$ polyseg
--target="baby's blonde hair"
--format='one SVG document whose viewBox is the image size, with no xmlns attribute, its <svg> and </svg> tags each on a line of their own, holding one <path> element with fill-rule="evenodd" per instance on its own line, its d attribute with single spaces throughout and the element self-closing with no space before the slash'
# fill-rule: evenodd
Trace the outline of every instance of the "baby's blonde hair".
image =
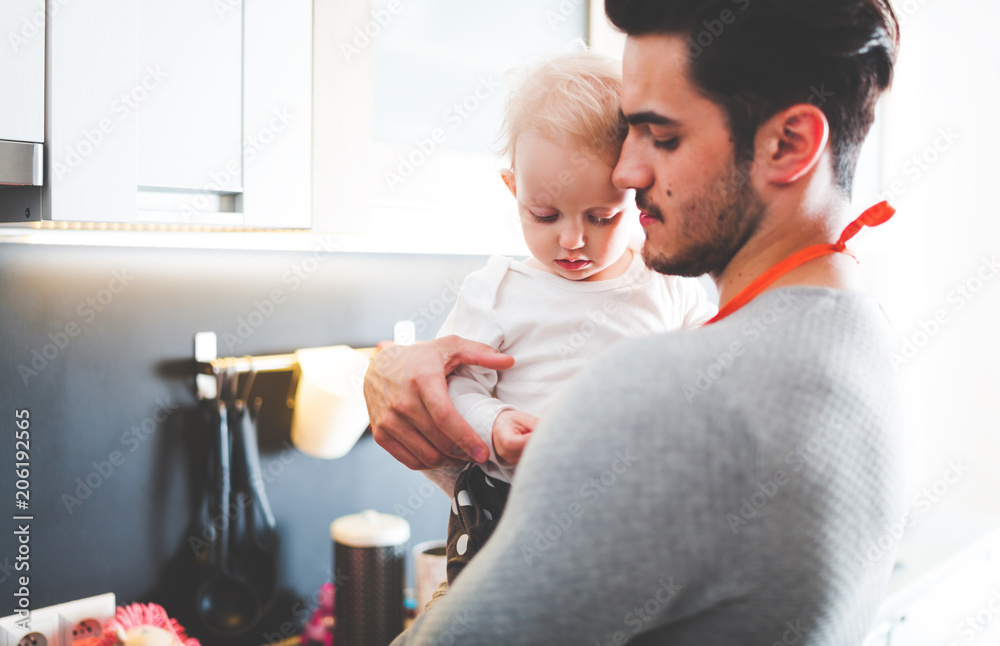
<svg viewBox="0 0 1000 646">
<path fill-rule="evenodd" d="M 620 111 L 621 62 L 590 52 L 572 52 L 549 59 L 525 71 L 508 98 L 501 136 L 506 141 L 502 153 L 510 160 L 510 168 L 514 168 L 518 138 L 525 133 L 533 133 L 556 143 L 574 145 L 611 161 L 618 158 L 628 128 Z"/>
</svg>

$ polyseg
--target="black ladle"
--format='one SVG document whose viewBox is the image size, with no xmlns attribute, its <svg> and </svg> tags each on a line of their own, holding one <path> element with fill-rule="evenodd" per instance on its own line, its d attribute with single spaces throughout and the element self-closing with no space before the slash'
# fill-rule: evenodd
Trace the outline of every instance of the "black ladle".
<svg viewBox="0 0 1000 646">
<path fill-rule="evenodd" d="M 248 516 L 245 520 L 247 539 L 237 542 L 237 563 L 244 578 L 255 591 L 263 605 L 263 610 L 267 611 L 274 601 L 277 585 L 277 546 L 276 523 L 264 486 L 259 456 L 256 428 L 256 406 L 253 410 L 242 401 L 236 401 L 233 419 L 239 427 L 236 437 L 242 461 L 240 472 L 241 481 L 236 486 L 250 496 Z"/>
<path fill-rule="evenodd" d="M 197 612 L 202 622 L 210 631 L 221 636 L 235 636 L 245 633 L 259 621 L 261 614 L 261 605 L 257 596 L 249 586 L 230 575 L 228 565 L 229 551 L 230 465 L 228 418 L 225 403 L 220 400 L 219 407 L 217 492 L 222 521 L 216 538 L 217 570 L 214 576 L 202 584 L 197 593 Z"/>
</svg>

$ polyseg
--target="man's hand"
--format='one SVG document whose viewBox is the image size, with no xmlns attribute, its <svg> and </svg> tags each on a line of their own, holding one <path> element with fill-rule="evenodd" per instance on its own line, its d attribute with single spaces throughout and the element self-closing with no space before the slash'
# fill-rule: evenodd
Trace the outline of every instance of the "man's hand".
<svg viewBox="0 0 1000 646">
<path fill-rule="evenodd" d="M 493 445 L 496 453 L 501 463 L 506 466 L 511 466 L 517 464 L 526 445 L 539 419 L 529 414 L 515 410 L 507 410 L 500 413 L 495 420 L 492 432 Z"/>
<path fill-rule="evenodd" d="M 446 466 L 458 466 L 470 460 L 483 463 L 489 456 L 488 448 L 456 410 L 448 393 L 447 376 L 461 365 L 475 365 L 496 370 L 511 368 L 514 359 L 485 345 L 452 335 L 410 346 L 393 345 L 377 353 L 367 371 L 364 382 L 364 392 L 373 434 L 377 443 L 399 461 L 415 471 Z"/>
</svg>

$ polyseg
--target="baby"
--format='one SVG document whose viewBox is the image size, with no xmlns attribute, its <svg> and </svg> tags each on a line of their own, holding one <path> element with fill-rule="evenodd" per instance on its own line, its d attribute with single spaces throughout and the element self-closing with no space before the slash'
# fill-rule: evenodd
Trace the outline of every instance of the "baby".
<svg viewBox="0 0 1000 646">
<path fill-rule="evenodd" d="M 500 372 L 465 365 L 449 378 L 449 391 L 457 409 L 491 449 L 490 461 L 481 465 L 471 464 L 457 475 L 448 533 L 448 583 L 452 582 L 489 538 L 505 507 L 515 468 L 540 416 L 544 416 L 562 384 L 616 340 L 700 326 L 717 311 L 696 279 L 659 275 L 648 268 L 629 244 L 637 214 L 632 193 L 614 187 L 611 176 L 628 129 L 619 109 L 620 63 L 591 53 L 563 54 L 532 69 L 509 97 L 504 124 L 510 168 L 500 174 L 517 202 L 524 238 L 532 256 L 523 261 L 493 256 L 486 267 L 469 275 L 438 336 L 453 334 L 487 344 L 515 358 L 514 367 Z"/>
</svg>

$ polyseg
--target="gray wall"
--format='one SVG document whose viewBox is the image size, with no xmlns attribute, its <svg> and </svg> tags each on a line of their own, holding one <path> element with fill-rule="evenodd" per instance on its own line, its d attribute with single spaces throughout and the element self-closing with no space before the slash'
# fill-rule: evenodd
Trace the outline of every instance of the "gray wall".
<svg viewBox="0 0 1000 646">
<path fill-rule="evenodd" d="M 46 246 L 0 243 L 0 330 L 4 363 L 0 375 L 0 487 L 8 501 L 14 490 L 14 411 L 28 408 L 31 422 L 31 606 L 35 608 L 112 590 L 121 606 L 131 601 L 159 602 L 195 636 L 205 636 L 193 614 L 193 597 L 201 578 L 188 539 L 201 531 L 198 511 L 204 486 L 210 424 L 194 397 L 190 363 L 193 333 L 210 330 L 220 334 L 220 355 L 266 354 L 340 343 L 366 347 L 391 336 L 395 320 L 416 318 L 419 338 L 430 338 L 447 312 L 451 292 L 467 272 L 483 264 L 485 258 L 408 255 L 338 254 L 314 263 L 306 252 L 190 250 Z M 288 448 L 291 412 L 284 405 L 290 374 L 260 374 L 253 392 L 264 399 L 259 430 L 263 464 L 282 539 L 280 597 L 274 611 L 248 637 L 228 643 L 262 643 L 292 617 L 296 601 L 312 602 L 315 589 L 328 579 L 331 561 L 328 527 L 333 518 L 367 508 L 393 513 L 405 511 L 413 531 L 412 543 L 445 536 L 449 503 L 440 492 L 429 493 L 423 477 L 394 462 L 367 434 L 345 458 L 329 461 L 315 459 Z M 13 599 L 13 521 L 8 513 L 0 523 L 0 599 Z M 285 300 L 266 316 L 252 317 L 258 328 L 239 327 L 275 289 Z"/>
</svg>

